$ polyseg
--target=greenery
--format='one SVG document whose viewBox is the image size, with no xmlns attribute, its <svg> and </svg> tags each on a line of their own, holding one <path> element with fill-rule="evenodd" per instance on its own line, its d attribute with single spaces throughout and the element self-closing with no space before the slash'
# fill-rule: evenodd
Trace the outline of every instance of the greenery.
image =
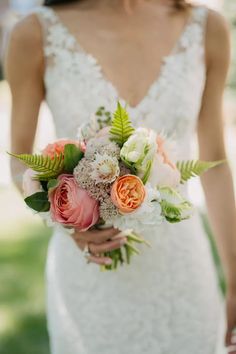
<svg viewBox="0 0 236 354">
<path fill-rule="evenodd" d="M 179 170 L 181 174 L 181 183 L 184 183 L 193 177 L 202 175 L 204 173 L 210 169 L 215 167 L 223 163 L 223 161 L 219 161 L 211 162 L 196 160 L 190 160 L 186 161 L 182 161 L 177 163 L 177 167 Z"/>
<path fill-rule="evenodd" d="M 0 328 L 0 354 L 49 354 L 48 337 L 46 327 L 44 295 L 44 271 L 47 248 L 48 241 L 51 233 L 49 229 L 39 225 L 26 225 L 15 233 L 15 235 L 1 231 L 0 236 L 0 281 L 1 285 L 0 290 L 0 315 L 1 319 Z"/>
<path fill-rule="evenodd" d="M 120 146 L 122 147 L 123 145 L 133 133 L 134 132 L 134 128 L 133 128 L 128 114 L 125 108 L 124 109 L 118 101 L 117 108 L 116 112 L 115 110 L 114 116 L 112 121 L 112 125 L 110 130 L 111 138 L 114 141 Z"/>
<path fill-rule="evenodd" d="M 49 211 L 50 207 L 50 203 L 48 199 L 48 193 L 44 191 L 42 192 L 38 192 L 29 196 L 28 197 L 24 199 L 27 205 L 32 209 L 38 212 L 45 212 Z"/>
<path fill-rule="evenodd" d="M 84 154 L 83 153 L 78 146 L 77 146 L 73 144 L 67 144 L 65 145 L 64 154 L 64 171 L 67 173 L 73 173 L 74 168 L 76 167 L 78 163 L 82 158 Z"/>
<path fill-rule="evenodd" d="M 17 154 L 10 153 L 10 155 L 16 158 L 26 165 L 30 168 L 37 172 L 38 172 L 37 179 L 39 179 L 42 181 L 47 181 L 50 179 L 56 178 L 63 170 L 64 166 L 64 156 L 63 154 L 57 155 L 55 154 L 54 158 L 52 160 L 50 156 L 46 156 L 35 154 L 21 154 L 17 155 Z"/>
<path fill-rule="evenodd" d="M 192 210 L 192 204 L 183 198 L 183 196 L 178 192 L 176 190 L 169 187 L 162 187 L 161 189 L 160 187 L 160 192 L 162 200 L 161 203 L 162 213 L 166 220 L 171 223 L 177 223 L 189 218 L 191 216 Z"/>
</svg>

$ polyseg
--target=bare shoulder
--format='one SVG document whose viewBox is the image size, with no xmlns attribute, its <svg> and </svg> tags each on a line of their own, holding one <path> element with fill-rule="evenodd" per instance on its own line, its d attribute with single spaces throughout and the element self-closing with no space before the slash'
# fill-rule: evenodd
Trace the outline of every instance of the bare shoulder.
<svg viewBox="0 0 236 354">
<path fill-rule="evenodd" d="M 230 28 L 228 23 L 224 16 L 217 12 L 213 10 L 209 10 L 206 33 L 206 49 L 207 61 L 209 64 L 213 62 L 220 61 L 223 63 L 224 61 L 226 66 L 230 59 Z"/>
<path fill-rule="evenodd" d="M 6 61 L 14 61 L 15 65 L 20 66 L 26 64 L 28 65 L 29 70 L 31 66 L 39 65 L 43 65 L 43 40 L 42 29 L 40 24 L 36 15 L 33 14 L 26 17 L 22 20 L 17 23 L 12 30 L 10 35 L 7 53 L 6 57 Z"/>
</svg>

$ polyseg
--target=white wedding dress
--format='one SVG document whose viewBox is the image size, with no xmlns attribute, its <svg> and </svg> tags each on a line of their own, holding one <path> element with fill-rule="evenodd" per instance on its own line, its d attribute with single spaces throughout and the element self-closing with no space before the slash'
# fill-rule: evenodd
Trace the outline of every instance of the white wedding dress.
<svg viewBox="0 0 236 354">
<path fill-rule="evenodd" d="M 47 266 L 47 298 L 48 324 L 52 354 L 225 354 L 223 342 L 224 324 L 223 300 L 218 289 L 217 279 L 207 238 L 203 230 L 199 216 L 194 217 L 177 225 L 165 224 L 157 228 L 155 233 L 147 232 L 144 236 L 152 243 L 152 249 L 142 246 L 142 256 L 133 257 L 131 266 L 122 267 L 116 272 L 100 272 L 99 267 L 93 264 L 88 265 L 71 237 L 62 231 L 55 229 L 49 248 Z M 110 110 L 114 110 L 118 98 L 124 103 L 119 96 L 116 89 L 106 77 L 96 59 L 84 50 L 51 8 L 41 7 L 34 11 L 42 25 L 44 36 L 44 49 L 47 66 L 45 74 L 46 100 L 53 115 L 58 138 L 75 138 L 79 124 L 86 122 L 101 104 Z M 163 59 L 161 74 L 151 86 L 147 94 L 137 106 L 129 109 L 134 124 L 148 127 L 174 135 L 182 158 L 189 158 L 190 146 L 195 130 L 201 103 L 205 80 L 204 43 L 204 34 L 208 10 L 203 7 L 195 7 L 190 19 L 171 54 Z"/>
</svg>

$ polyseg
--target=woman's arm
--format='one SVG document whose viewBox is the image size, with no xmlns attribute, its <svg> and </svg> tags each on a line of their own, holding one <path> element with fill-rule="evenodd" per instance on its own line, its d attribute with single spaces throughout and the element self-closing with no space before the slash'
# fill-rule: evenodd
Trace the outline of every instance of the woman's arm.
<svg viewBox="0 0 236 354">
<path fill-rule="evenodd" d="M 43 82 L 44 64 L 43 47 L 42 42 L 41 29 L 36 17 L 32 15 L 21 22 L 14 28 L 10 40 L 6 58 L 6 77 L 10 85 L 12 96 L 11 151 L 15 153 L 31 153 L 35 136 L 40 105 L 45 95 Z M 116 249 L 119 249 L 126 241 L 126 237 L 118 230 L 111 228 L 107 230 L 95 230 L 84 232 L 76 231 L 73 237 L 79 248 L 83 250 L 88 243 L 91 254 L 88 261 L 101 265 L 111 264 L 111 258 L 96 255 Z M 25 169 L 23 164 L 12 158 L 11 164 L 12 176 L 18 188 L 22 191 L 22 175 Z"/>
<path fill-rule="evenodd" d="M 15 153 L 31 153 L 35 136 L 40 105 L 44 97 L 44 86 L 43 81 L 44 63 L 41 28 L 35 15 L 32 15 L 23 20 L 16 25 L 11 34 L 7 50 L 5 64 L 5 71 L 6 77 L 10 85 L 12 96 L 11 151 Z M 15 159 L 11 159 L 11 167 L 13 180 L 21 191 L 22 175 L 25 169 L 23 165 Z"/>
<path fill-rule="evenodd" d="M 224 133 L 222 107 L 224 88 L 230 61 L 230 40 L 229 31 L 224 19 L 218 14 L 211 12 L 209 16 L 206 41 L 207 78 L 198 127 L 198 134 L 200 154 L 200 159 L 205 160 L 219 160 L 226 159 L 224 140 Z M 209 212 L 209 216 L 223 264 L 227 281 L 228 293 L 228 324 L 227 343 L 229 346 L 232 330 L 236 325 L 236 215 L 234 193 L 232 177 L 228 163 L 226 163 L 210 171 L 202 177 L 202 183 Z"/>
</svg>

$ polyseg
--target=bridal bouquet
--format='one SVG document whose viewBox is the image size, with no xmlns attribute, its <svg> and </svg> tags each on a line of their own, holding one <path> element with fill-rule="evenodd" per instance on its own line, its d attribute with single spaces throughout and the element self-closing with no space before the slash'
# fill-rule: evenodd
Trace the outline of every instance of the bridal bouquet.
<svg viewBox="0 0 236 354">
<path fill-rule="evenodd" d="M 116 269 L 119 264 L 130 263 L 131 256 L 140 252 L 135 244 L 140 243 L 149 244 L 140 234 L 145 236 L 145 231 L 156 227 L 164 222 L 175 223 L 179 222 L 190 217 L 192 212 L 192 205 L 180 192 L 180 186 L 193 176 L 199 175 L 221 162 L 185 161 L 176 161 L 176 149 L 172 140 L 150 129 L 133 127 L 127 111 L 118 103 L 117 109 L 113 115 L 103 107 L 99 108 L 93 120 L 79 127 L 78 141 L 60 140 L 48 145 L 39 155 L 21 154 L 10 154 L 30 167 L 25 173 L 23 184 L 26 204 L 32 209 L 48 217 L 52 221 L 67 229 L 85 231 L 93 227 L 113 226 L 125 232 L 127 236 L 127 243 L 118 250 L 105 253 L 104 255 L 112 258 L 113 263 L 104 267 L 109 270 Z"/>
</svg>

